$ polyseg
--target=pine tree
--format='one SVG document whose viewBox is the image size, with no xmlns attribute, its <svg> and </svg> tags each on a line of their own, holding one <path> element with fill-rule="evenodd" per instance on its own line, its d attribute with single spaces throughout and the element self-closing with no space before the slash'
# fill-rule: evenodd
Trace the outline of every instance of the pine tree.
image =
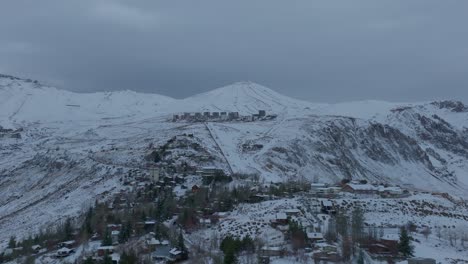
<svg viewBox="0 0 468 264">
<path fill-rule="evenodd" d="M 237 258 L 234 252 L 234 250 L 230 249 L 231 250 L 227 250 L 229 251 L 225 253 L 224 260 L 224 264 L 233 264 L 237 263 Z"/>
<path fill-rule="evenodd" d="M 365 263 L 364 261 L 364 257 L 363 252 L 364 251 L 360 250 L 359 255 L 357 260 L 357 264 L 363 264 Z"/>
<path fill-rule="evenodd" d="M 179 235 L 178 240 L 178 244 L 179 250 L 181 250 L 183 252 L 187 251 L 186 250 L 186 249 L 183 236 L 182 232 L 180 232 Z"/>
<path fill-rule="evenodd" d="M 414 250 L 414 246 L 411 245 L 411 241 L 410 240 L 411 238 L 408 233 L 406 229 L 407 228 L 401 227 L 400 232 L 400 240 L 398 244 L 398 249 L 401 254 L 405 257 L 409 257 L 413 256 Z"/>
<path fill-rule="evenodd" d="M 9 241 L 8 246 L 10 248 L 15 248 L 16 246 L 16 240 L 15 236 L 11 236 Z"/>
<path fill-rule="evenodd" d="M 69 240 L 73 238 L 73 230 L 70 218 L 67 218 L 64 225 L 64 231 L 63 229 L 64 234 L 64 238 L 65 240 Z"/>
<path fill-rule="evenodd" d="M 106 254 L 103 259 L 102 263 L 105 264 L 113 264 L 112 258 L 107 254 Z"/>
<path fill-rule="evenodd" d="M 361 240 L 364 226 L 364 216 L 360 206 L 356 206 L 352 213 L 352 221 L 351 226 L 352 230 L 352 239 L 353 245 Z"/>
<path fill-rule="evenodd" d="M 111 246 L 112 244 L 112 239 L 111 234 L 108 228 L 106 228 L 106 229 L 103 240 L 102 241 L 102 246 Z"/>
</svg>

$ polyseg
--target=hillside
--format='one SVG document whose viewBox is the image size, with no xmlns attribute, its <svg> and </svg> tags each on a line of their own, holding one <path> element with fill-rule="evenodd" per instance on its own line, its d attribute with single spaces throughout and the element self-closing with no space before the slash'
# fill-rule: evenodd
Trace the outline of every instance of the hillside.
<svg viewBox="0 0 468 264">
<path fill-rule="evenodd" d="M 254 83 L 238 83 L 184 99 L 175 99 L 165 96 L 127 91 L 84 94 L 61 90 L 32 81 L 1 75 L 0 80 L 0 126 L 17 130 L 22 138 L 10 138 L 6 131 L 0 139 L 0 230 L 7 230 L 0 235 L 0 241 L 5 241 L 12 234 L 24 235 L 35 232 L 42 226 L 56 222 L 68 215 L 76 215 L 96 199 L 103 199 L 123 188 L 119 179 L 131 169 L 147 170 L 147 156 L 153 148 L 180 134 L 192 134 L 200 152 L 190 152 L 193 166 L 209 165 L 221 168 L 228 172 L 256 173 L 266 182 L 294 179 L 306 179 L 310 181 L 335 182 L 344 178 L 361 179 L 410 186 L 415 189 L 450 193 L 462 197 L 468 194 L 468 109 L 462 102 L 446 101 L 418 103 L 394 103 L 371 101 L 331 104 L 315 104 L 290 98 Z M 279 116 L 272 120 L 217 122 L 169 122 L 171 114 L 185 112 L 218 111 L 237 111 L 244 115 L 256 113 L 260 109 Z M 211 156 L 210 162 L 198 164 L 195 158 L 202 153 Z M 185 148 L 173 152 L 185 153 Z"/>
</svg>

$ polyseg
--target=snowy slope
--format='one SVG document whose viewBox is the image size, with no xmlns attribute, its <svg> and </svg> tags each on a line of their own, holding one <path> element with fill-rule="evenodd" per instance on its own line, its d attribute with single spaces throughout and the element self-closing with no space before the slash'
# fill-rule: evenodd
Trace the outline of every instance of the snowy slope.
<svg viewBox="0 0 468 264">
<path fill-rule="evenodd" d="M 38 83 L 10 77 L 0 76 L 0 124 L 6 126 L 13 123 L 32 122 L 47 122 L 66 121 L 89 120 L 98 120 L 104 118 L 111 118 L 134 117 L 143 116 L 147 117 L 159 113 L 175 100 L 161 95 L 149 94 L 142 94 L 131 91 L 106 92 L 86 94 L 80 93 L 75 93 L 46 86 L 43 86 Z"/>
<path fill-rule="evenodd" d="M 12 234 L 22 235 L 18 231 L 31 232 L 62 217 L 79 213 L 91 201 L 98 197 L 104 197 L 122 187 L 117 179 L 121 176 L 120 169 L 142 168 L 149 143 L 157 145 L 176 135 L 190 132 L 216 159 L 216 165 L 227 171 L 257 173 L 266 181 L 281 181 L 291 178 L 333 182 L 346 177 L 401 184 L 413 184 L 415 188 L 449 193 L 465 197 L 468 191 L 468 109 L 462 103 L 451 101 L 416 103 L 394 103 L 371 101 L 331 104 L 315 104 L 290 98 L 253 83 L 238 83 L 180 100 L 153 94 L 143 94 L 130 91 L 84 94 L 60 90 L 31 81 L 0 75 L 0 126 L 25 129 L 21 133 L 21 139 L 0 138 L 0 230 L 8 230 L 0 234 L 0 244 Z M 260 109 L 279 116 L 275 120 L 253 122 L 175 123 L 167 121 L 170 114 L 188 111 L 237 111 L 244 115 L 256 113 Z"/>
<path fill-rule="evenodd" d="M 278 114 L 289 112 L 292 114 L 299 114 L 310 113 L 312 109 L 318 107 L 318 105 L 284 96 L 270 89 L 255 83 L 249 82 L 239 82 L 204 93 L 200 94 L 184 99 L 179 102 L 179 110 L 197 112 L 208 111 L 235 111 L 245 115 L 258 113 L 258 110 L 265 110 L 269 113 Z"/>
</svg>

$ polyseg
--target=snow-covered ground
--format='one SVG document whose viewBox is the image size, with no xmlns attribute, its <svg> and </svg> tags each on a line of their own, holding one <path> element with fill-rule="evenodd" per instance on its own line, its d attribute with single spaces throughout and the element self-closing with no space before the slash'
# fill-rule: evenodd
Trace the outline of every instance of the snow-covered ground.
<svg viewBox="0 0 468 264">
<path fill-rule="evenodd" d="M 238 83 L 184 99 L 176 99 L 154 94 L 142 94 L 130 91 L 84 94 L 65 91 L 20 79 L 1 76 L 0 81 L 0 127 L 20 129 L 21 139 L 0 137 L 0 234 L 0 245 L 5 243 L 10 235 L 27 236 L 48 225 L 54 224 L 68 216 L 77 215 L 96 199 L 103 199 L 122 188 L 119 178 L 128 170 L 136 168 L 145 169 L 144 157 L 148 154 L 150 144 L 159 145 L 176 135 L 187 133 L 193 134 L 197 141 L 216 158 L 214 164 L 227 172 L 258 173 L 264 182 L 303 179 L 326 182 L 336 182 L 345 177 L 362 178 L 396 184 L 411 184 L 416 188 L 432 191 L 447 192 L 460 197 L 466 196 L 468 180 L 468 145 L 466 135 L 468 124 L 468 110 L 448 104 L 422 103 L 394 103 L 371 101 L 334 104 L 317 104 L 290 98 L 253 83 Z M 171 115 L 183 112 L 220 111 L 237 111 L 242 115 L 251 115 L 260 109 L 276 115 L 276 119 L 250 122 L 214 122 L 204 123 L 170 122 Z M 376 223 L 382 218 L 380 213 L 368 214 Z M 437 217 L 420 219 L 425 223 L 439 222 Z M 237 218 L 240 224 L 251 220 Z M 259 214 L 263 208 L 255 208 Z"/>
</svg>

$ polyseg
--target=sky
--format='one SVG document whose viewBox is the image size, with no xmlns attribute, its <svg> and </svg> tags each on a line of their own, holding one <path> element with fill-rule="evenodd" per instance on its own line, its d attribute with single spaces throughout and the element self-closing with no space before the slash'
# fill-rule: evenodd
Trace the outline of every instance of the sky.
<svg viewBox="0 0 468 264">
<path fill-rule="evenodd" d="M 439 99 L 454 99 L 468 102 L 468 1 L 462 0 L 366 0 L 313 0 L 238 0 L 234 1 L 214 0 L 173 0 L 169 1 L 147 0 L 84 0 L 74 1 L 52 0 L 3 0 L 0 9 L 0 73 L 30 78 L 65 89 L 80 92 L 123 90 L 127 89 L 182 98 L 240 81 L 253 81 L 290 96 L 315 102 L 336 102 L 372 99 L 403 102 Z"/>
</svg>

